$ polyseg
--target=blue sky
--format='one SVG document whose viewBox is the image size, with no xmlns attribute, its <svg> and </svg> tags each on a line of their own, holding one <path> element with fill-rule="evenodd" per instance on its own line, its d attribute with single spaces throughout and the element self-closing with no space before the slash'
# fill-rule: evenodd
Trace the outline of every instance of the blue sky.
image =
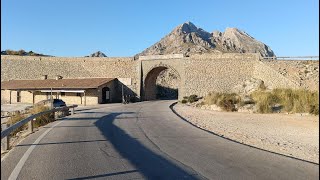
<svg viewBox="0 0 320 180">
<path fill-rule="evenodd" d="M 319 55 L 319 0 L 271 0 L 267 1 L 255 0 L 204 0 L 200 1 L 182 0 L 163 0 L 159 1 L 137 0 L 119 0 L 115 1 L 107 0 L 54 0 L 50 1 L 36 0 L 1 0 L 1 50 L 11 49 L 16 50 L 22 49 L 57 56 L 83 56 L 88 55 L 99 50 L 112 57 L 127 56 L 132 56 L 140 52 L 158 41 L 178 25 L 188 21 L 192 22 L 197 26 L 209 32 L 216 30 L 224 31 L 226 27 L 236 27 L 245 31 L 256 39 L 270 46 L 277 56 L 290 56 Z"/>
</svg>

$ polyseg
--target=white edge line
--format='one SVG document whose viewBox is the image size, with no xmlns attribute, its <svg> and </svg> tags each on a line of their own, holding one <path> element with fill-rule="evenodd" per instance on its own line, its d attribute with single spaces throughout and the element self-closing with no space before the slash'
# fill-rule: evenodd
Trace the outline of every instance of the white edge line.
<svg viewBox="0 0 320 180">
<path fill-rule="evenodd" d="M 10 175 L 8 179 L 11 180 L 16 180 L 23 166 L 30 155 L 36 146 L 50 130 L 53 130 L 51 129 L 64 121 L 62 121 L 58 123 L 46 130 L 42 135 L 38 137 L 35 141 L 28 149 L 24 154 Z"/>
</svg>

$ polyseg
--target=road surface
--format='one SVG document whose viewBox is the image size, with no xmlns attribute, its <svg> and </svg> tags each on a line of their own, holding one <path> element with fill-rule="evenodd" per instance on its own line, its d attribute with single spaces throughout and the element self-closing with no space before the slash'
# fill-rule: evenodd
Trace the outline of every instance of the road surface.
<svg viewBox="0 0 320 180">
<path fill-rule="evenodd" d="M 108 104 L 91 107 L 78 108 L 75 114 L 64 119 L 50 124 L 29 136 L 10 152 L 1 162 L 1 179 L 123 179 L 269 179 L 319 179 L 319 165 L 290 158 L 257 149 L 224 139 L 199 129 L 182 120 L 172 112 L 169 106 L 175 101 L 151 101 L 124 105 L 120 104 Z"/>
</svg>

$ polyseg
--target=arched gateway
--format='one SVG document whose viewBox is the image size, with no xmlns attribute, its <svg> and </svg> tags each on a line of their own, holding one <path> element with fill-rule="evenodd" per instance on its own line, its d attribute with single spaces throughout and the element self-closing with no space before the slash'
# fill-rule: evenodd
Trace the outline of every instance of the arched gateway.
<svg viewBox="0 0 320 180">
<path fill-rule="evenodd" d="M 164 64 L 158 64 L 153 66 L 147 71 L 143 77 L 143 91 L 142 96 L 143 100 L 167 99 L 178 99 L 179 88 L 181 83 L 181 79 L 180 75 L 177 70 L 176 70 L 172 67 L 170 65 Z"/>
</svg>

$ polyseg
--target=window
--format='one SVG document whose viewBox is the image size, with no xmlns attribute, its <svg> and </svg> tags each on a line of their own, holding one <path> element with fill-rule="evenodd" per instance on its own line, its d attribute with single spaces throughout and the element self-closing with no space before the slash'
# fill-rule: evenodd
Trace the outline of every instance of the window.
<svg viewBox="0 0 320 180">
<path fill-rule="evenodd" d="M 65 92 L 61 92 L 61 96 L 66 96 Z"/>
</svg>

